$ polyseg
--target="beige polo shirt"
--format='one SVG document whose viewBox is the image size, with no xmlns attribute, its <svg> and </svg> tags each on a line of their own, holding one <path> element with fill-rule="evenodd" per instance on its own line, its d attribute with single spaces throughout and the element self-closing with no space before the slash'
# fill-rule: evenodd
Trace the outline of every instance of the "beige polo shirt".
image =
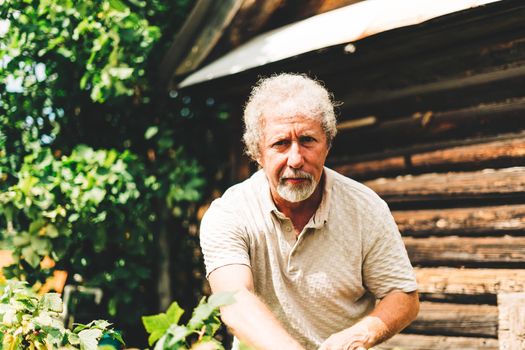
<svg viewBox="0 0 525 350">
<path fill-rule="evenodd" d="M 214 201 L 202 220 L 200 234 L 207 276 L 216 269 L 229 264 L 242 264 L 251 267 L 254 280 L 255 292 L 281 322 L 288 332 L 308 349 L 316 349 L 330 335 L 352 325 L 374 308 L 376 298 L 382 298 L 392 290 L 413 291 L 417 289 L 415 277 L 399 232 L 386 203 L 367 187 L 341 175 L 330 169 L 324 168 L 325 187 L 321 204 L 296 240 L 291 220 L 278 211 L 271 197 L 268 182 L 263 171 L 259 171 L 247 180 L 228 189 L 221 198 Z"/>
</svg>

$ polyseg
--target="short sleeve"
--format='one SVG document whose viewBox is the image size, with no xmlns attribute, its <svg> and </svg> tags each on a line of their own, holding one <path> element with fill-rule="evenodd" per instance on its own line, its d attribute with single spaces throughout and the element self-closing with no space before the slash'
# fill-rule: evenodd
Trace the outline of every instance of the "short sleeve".
<svg viewBox="0 0 525 350">
<path fill-rule="evenodd" d="M 200 243 L 203 254 L 207 278 L 216 269 L 223 266 L 234 264 L 240 264 L 250 266 L 249 251 L 249 243 L 247 233 L 235 212 L 233 208 L 228 208 L 223 199 L 217 199 L 212 204 L 202 219 L 200 229 Z"/>
<path fill-rule="evenodd" d="M 390 292 L 394 290 L 400 290 L 406 292 L 411 292 L 417 290 L 417 284 L 412 266 L 409 260 L 407 252 L 397 226 L 387 205 L 383 200 L 380 200 L 380 204 L 375 208 L 379 209 L 372 219 L 374 223 L 370 225 L 370 232 L 364 232 L 368 237 L 365 247 L 363 266 L 363 278 L 365 286 L 378 298 L 382 298 Z"/>
</svg>

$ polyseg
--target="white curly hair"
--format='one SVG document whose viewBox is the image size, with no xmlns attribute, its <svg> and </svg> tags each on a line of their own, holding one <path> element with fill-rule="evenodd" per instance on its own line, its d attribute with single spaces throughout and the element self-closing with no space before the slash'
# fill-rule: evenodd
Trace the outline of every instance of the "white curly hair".
<svg viewBox="0 0 525 350">
<path fill-rule="evenodd" d="M 243 138 L 246 154 L 256 161 L 260 155 L 259 145 L 262 135 L 262 117 L 269 113 L 285 115 L 292 117 L 299 115 L 319 120 L 326 135 L 329 147 L 337 132 L 334 108 L 335 104 L 331 95 L 321 83 L 303 74 L 284 73 L 260 79 L 253 88 L 244 109 L 244 120 L 245 128 Z"/>
</svg>

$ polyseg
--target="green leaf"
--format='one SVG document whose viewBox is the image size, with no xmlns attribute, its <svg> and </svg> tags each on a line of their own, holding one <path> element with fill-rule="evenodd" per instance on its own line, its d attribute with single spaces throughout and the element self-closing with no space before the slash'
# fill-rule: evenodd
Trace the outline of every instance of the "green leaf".
<svg viewBox="0 0 525 350">
<path fill-rule="evenodd" d="M 167 338 L 169 339 L 167 346 L 170 348 L 174 346 L 176 344 L 184 341 L 186 337 L 192 333 L 192 330 L 191 330 L 184 326 L 174 324 L 168 329 L 167 333 L 171 335 L 172 336 Z"/>
<path fill-rule="evenodd" d="M 86 329 L 78 333 L 78 335 L 80 339 L 80 349 L 83 350 L 97 350 L 98 342 L 103 333 L 102 330 L 98 329 Z"/>
<path fill-rule="evenodd" d="M 124 4 L 124 3 L 119 0 L 109 0 L 109 3 L 112 8 L 120 12 L 123 12 L 129 8 Z"/>
<path fill-rule="evenodd" d="M 170 327 L 176 327 L 178 322 L 185 310 L 181 309 L 177 302 L 173 302 L 168 309 L 166 313 L 161 313 L 157 315 L 149 316 L 143 316 L 142 320 L 147 332 L 150 333 L 148 340 L 150 346 L 156 342 L 167 332 Z"/>
<path fill-rule="evenodd" d="M 63 303 L 61 298 L 59 294 L 57 293 L 48 293 L 44 294 L 40 301 L 39 305 L 39 309 L 49 311 L 60 313 L 63 311 Z"/>
<path fill-rule="evenodd" d="M 193 346 L 192 349 L 194 348 L 199 349 L 207 349 L 220 350 L 224 350 L 224 348 L 220 342 L 214 339 L 206 339 L 208 340 L 203 340 L 196 343 L 200 346 Z M 244 348 L 244 349 L 240 347 L 239 349 L 242 350 L 251 350 Z"/>
<path fill-rule="evenodd" d="M 150 346 L 154 344 L 166 331 L 170 325 L 167 315 L 163 313 L 158 315 L 148 316 L 143 316 L 142 321 L 144 325 L 146 330 L 150 335 L 148 339 L 148 342 Z"/>
<path fill-rule="evenodd" d="M 111 76 L 116 78 L 124 80 L 127 79 L 132 76 L 134 70 L 133 68 L 125 67 L 113 67 L 115 68 L 110 68 L 108 71 Z"/>
<path fill-rule="evenodd" d="M 47 226 L 46 224 L 46 236 L 50 238 L 55 238 L 59 236 L 59 232 L 56 226 L 52 224 L 48 224 Z"/>
<path fill-rule="evenodd" d="M 38 219 L 32 222 L 31 223 L 29 227 L 29 233 L 32 234 L 38 234 L 38 232 L 41 228 L 45 226 L 46 222 L 44 219 Z"/>
<path fill-rule="evenodd" d="M 235 301 L 234 293 L 232 292 L 222 292 L 220 293 L 216 293 L 211 295 L 208 300 L 208 303 L 211 307 L 216 308 L 223 306 L 230 305 L 234 303 Z"/>
<path fill-rule="evenodd" d="M 177 302 L 173 302 L 168 309 L 166 313 L 168 320 L 168 322 L 172 324 L 175 323 L 175 325 L 179 321 L 181 316 L 183 315 L 184 311 L 178 304 Z"/>
<path fill-rule="evenodd" d="M 13 243 L 15 247 L 19 247 L 24 246 L 30 243 L 31 238 L 29 234 L 28 233 L 24 231 L 19 233 L 15 236 L 13 238 Z"/>
<path fill-rule="evenodd" d="M 150 139 L 155 136 L 158 132 L 158 127 L 156 126 L 152 126 L 148 128 L 145 133 L 145 139 Z"/>
<path fill-rule="evenodd" d="M 95 204 L 99 204 L 104 198 L 106 194 L 106 190 L 96 187 L 95 187 L 90 190 L 84 193 L 84 197 L 86 201 L 91 201 Z"/>
<path fill-rule="evenodd" d="M 192 328 L 192 329 L 196 329 L 200 327 L 200 326 L 204 320 L 210 317 L 214 310 L 211 306 L 205 303 L 205 298 L 203 298 L 197 307 L 194 309 L 193 314 L 191 318 L 188 323 L 188 326 Z"/>
<path fill-rule="evenodd" d="M 119 332 L 112 330 L 110 330 L 105 333 L 105 334 L 109 335 L 111 338 L 116 340 L 123 345 L 125 345 L 125 343 L 123 339 L 121 334 Z"/>
<path fill-rule="evenodd" d="M 217 293 L 211 296 L 210 297 L 208 303 L 205 303 L 205 298 L 203 298 L 199 304 L 194 310 L 193 314 L 189 322 L 188 321 L 188 326 L 192 328 L 197 328 L 206 320 L 211 317 L 214 313 L 218 313 L 218 307 L 232 304 L 235 300 L 232 292 L 224 292 L 222 293 Z"/>
<path fill-rule="evenodd" d="M 49 255 L 51 248 L 51 244 L 49 240 L 49 239 L 37 236 L 33 236 L 30 241 L 31 247 L 37 254 L 41 257 L 48 255 Z"/>
<path fill-rule="evenodd" d="M 78 334 L 72 333 L 71 332 L 67 334 L 67 338 L 68 342 L 72 345 L 80 345 L 80 336 L 79 338 Z"/>
<path fill-rule="evenodd" d="M 28 246 L 23 248 L 21 252 L 23 257 L 31 267 L 36 268 L 40 265 L 41 258 L 35 251 L 32 246 Z"/>
</svg>

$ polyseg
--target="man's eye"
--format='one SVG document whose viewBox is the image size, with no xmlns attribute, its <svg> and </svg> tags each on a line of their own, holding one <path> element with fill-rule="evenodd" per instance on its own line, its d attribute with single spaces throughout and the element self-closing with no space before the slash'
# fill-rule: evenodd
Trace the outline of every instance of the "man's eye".
<svg viewBox="0 0 525 350">
<path fill-rule="evenodd" d="M 287 141 L 285 140 L 281 140 L 279 141 L 278 141 L 272 144 L 273 147 L 278 147 L 283 146 L 287 144 Z"/>
<path fill-rule="evenodd" d="M 300 141 L 303 143 L 307 143 L 315 141 L 316 140 L 312 137 L 308 136 L 304 136 L 300 138 Z"/>
</svg>

